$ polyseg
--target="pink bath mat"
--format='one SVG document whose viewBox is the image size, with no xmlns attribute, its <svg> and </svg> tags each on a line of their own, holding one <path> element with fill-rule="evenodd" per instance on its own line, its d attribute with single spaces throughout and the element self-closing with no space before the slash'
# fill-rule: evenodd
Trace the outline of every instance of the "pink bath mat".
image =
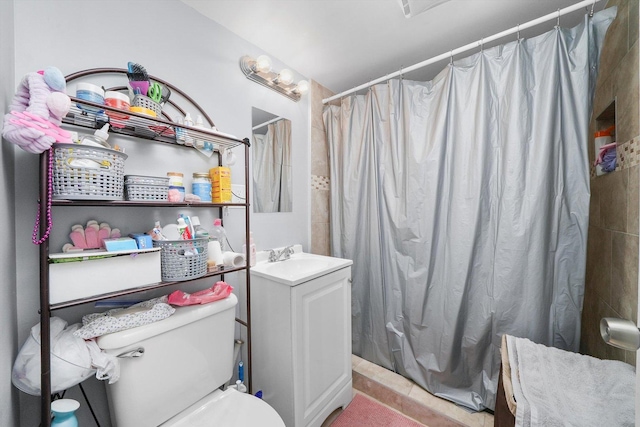
<svg viewBox="0 0 640 427">
<path fill-rule="evenodd" d="M 352 401 L 331 425 L 331 427 L 423 427 L 423 425 L 416 422 L 391 409 L 384 406 L 379 403 L 360 394 L 356 394 Z"/>
</svg>

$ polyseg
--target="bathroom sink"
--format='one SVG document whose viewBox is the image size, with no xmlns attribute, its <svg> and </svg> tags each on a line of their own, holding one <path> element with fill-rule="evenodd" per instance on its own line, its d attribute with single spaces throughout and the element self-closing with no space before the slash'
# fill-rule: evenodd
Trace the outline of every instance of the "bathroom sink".
<svg viewBox="0 0 640 427">
<path fill-rule="evenodd" d="M 294 286 L 348 266 L 352 265 L 352 261 L 346 259 L 330 257 L 300 252 L 297 246 L 293 248 L 296 252 L 289 259 L 275 262 L 261 261 L 251 268 L 251 273 L 263 277 Z"/>
</svg>

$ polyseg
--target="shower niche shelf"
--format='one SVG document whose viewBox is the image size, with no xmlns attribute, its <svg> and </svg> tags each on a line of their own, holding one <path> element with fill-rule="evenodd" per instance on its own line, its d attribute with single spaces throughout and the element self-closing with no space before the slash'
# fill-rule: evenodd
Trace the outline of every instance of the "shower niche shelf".
<svg viewBox="0 0 640 427">
<path fill-rule="evenodd" d="M 617 128 L 616 100 L 614 99 L 595 119 L 595 134 L 590 136 L 590 142 L 594 148 L 594 160 L 598 158 L 601 154 L 601 148 L 606 145 L 611 143 L 618 142 L 616 138 Z M 596 176 L 600 176 L 612 172 L 610 164 L 608 169 L 601 166 L 611 161 L 606 159 L 602 163 L 594 166 Z M 612 167 L 617 167 L 614 162 Z M 610 151 L 606 153 L 609 155 Z"/>
</svg>

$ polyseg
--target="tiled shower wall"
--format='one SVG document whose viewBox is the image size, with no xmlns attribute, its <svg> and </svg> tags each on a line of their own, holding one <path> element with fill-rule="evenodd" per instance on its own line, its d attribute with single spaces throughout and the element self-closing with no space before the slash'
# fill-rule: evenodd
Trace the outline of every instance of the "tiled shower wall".
<svg viewBox="0 0 640 427">
<path fill-rule="evenodd" d="M 594 102 L 593 118 L 590 125 L 590 135 L 601 128 L 596 120 L 615 100 L 616 120 L 616 140 L 618 144 L 618 166 L 614 172 L 600 176 L 592 174 L 591 187 L 590 216 L 588 233 L 586 277 L 580 352 L 600 358 L 616 359 L 635 365 L 635 352 L 628 352 L 606 345 L 600 337 L 599 322 L 602 317 L 617 317 L 636 321 L 638 300 L 639 189 L 640 175 L 639 157 L 640 147 L 638 28 L 640 21 L 638 0 L 610 0 L 606 6 L 618 6 L 618 14 L 608 31 L 602 50 L 599 73 Z M 589 156 L 592 163 L 595 155 L 593 136 L 589 142 Z"/>
<path fill-rule="evenodd" d="M 322 99 L 334 95 L 334 93 L 312 80 L 310 93 L 311 113 L 311 203 L 311 253 L 325 255 L 331 255 L 330 251 L 329 218 L 330 213 L 329 156 L 322 116 L 323 107 Z"/>
</svg>

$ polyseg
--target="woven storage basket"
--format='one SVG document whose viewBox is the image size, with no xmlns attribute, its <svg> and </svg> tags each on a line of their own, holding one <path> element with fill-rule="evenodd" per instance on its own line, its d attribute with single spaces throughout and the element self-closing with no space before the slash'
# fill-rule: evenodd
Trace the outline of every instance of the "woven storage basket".
<svg viewBox="0 0 640 427">
<path fill-rule="evenodd" d="M 124 184 L 144 185 L 165 186 L 169 187 L 169 177 L 140 176 L 142 175 L 124 175 Z"/>
<path fill-rule="evenodd" d="M 125 175 L 124 179 L 125 191 L 125 199 L 131 201 L 166 201 L 168 198 L 169 182 L 169 178 L 165 177 L 160 177 L 133 175 Z"/>
<path fill-rule="evenodd" d="M 125 184 L 125 199 L 129 201 L 167 201 L 169 186 L 147 185 Z"/>
<path fill-rule="evenodd" d="M 150 98 L 146 96 L 138 94 L 140 95 L 135 95 L 131 105 L 133 106 L 142 107 L 149 109 L 155 112 L 157 117 L 160 117 L 162 112 L 162 106 L 158 103 L 154 101 Z"/>
<path fill-rule="evenodd" d="M 54 151 L 53 180 L 53 199 L 104 200 L 123 200 L 124 165 L 127 155 L 115 150 L 79 144 L 53 144 Z"/>
<path fill-rule="evenodd" d="M 161 247 L 161 277 L 163 281 L 184 281 L 200 277 L 206 274 L 207 270 L 207 250 L 208 238 L 198 238 L 190 240 L 169 240 L 153 241 L 153 247 Z"/>
</svg>

